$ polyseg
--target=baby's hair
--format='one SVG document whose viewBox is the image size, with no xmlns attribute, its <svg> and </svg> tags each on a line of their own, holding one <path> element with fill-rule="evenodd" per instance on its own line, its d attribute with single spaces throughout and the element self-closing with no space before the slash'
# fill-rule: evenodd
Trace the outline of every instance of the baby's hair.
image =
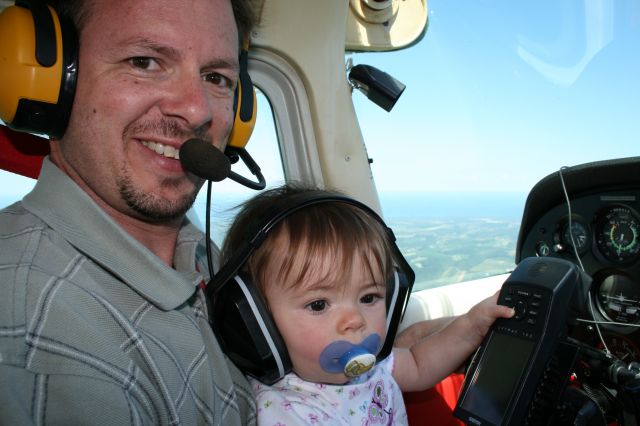
<svg viewBox="0 0 640 426">
<path fill-rule="evenodd" d="M 290 214 L 273 228 L 262 243 L 252 254 L 242 269 L 251 279 L 263 294 L 266 285 L 271 282 L 286 286 L 303 285 L 307 282 L 306 278 L 323 268 L 327 281 L 336 283 L 341 274 L 351 269 L 353 255 L 360 256 L 372 276 L 378 271 L 386 282 L 378 283 L 384 285 L 393 272 L 393 262 L 391 246 L 386 230 L 377 218 L 361 208 L 345 202 L 329 201 L 310 205 Z M 336 191 L 329 191 L 316 188 L 291 184 L 265 191 L 243 204 L 224 241 L 221 255 L 223 264 L 231 258 L 241 245 L 257 233 L 264 224 L 264 218 L 275 211 L 284 211 L 299 203 L 302 195 L 319 196 L 344 195 Z M 327 270 L 326 261 L 335 266 Z"/>
</svg>

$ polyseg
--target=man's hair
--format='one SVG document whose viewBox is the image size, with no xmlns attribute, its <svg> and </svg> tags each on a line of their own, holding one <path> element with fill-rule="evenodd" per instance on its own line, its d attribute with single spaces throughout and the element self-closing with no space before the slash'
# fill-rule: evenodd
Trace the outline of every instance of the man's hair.
<svg viewBox="0 0 640 426">
<path fill-rule="evenodd" d="M 72 21 L 80 33 L 83 30 L 87 19 L 91 12 L 92 3 L 96 0 L 48 0 L 48 2 L 57 12 L 62 17 L 68 18 Z M 255 0 L 230 0 L 234 14 L 240 42 L 250 37 L 250 34 L 258 19 Z"/>
<path fill-rule="evenodd" d="M 309 205 L 288 215 L 270 230 L 266 238 L 250 256 L 243 269 L 264 295 L 265 286 L 274 281 L 285 287 L 300 285 L 304 286 L 310 276 L 336 283 L 353 265 L 353 256 L 358 256 L 372 275 L 378 270 L 385 282 L 393 271 L 392 249 L 386 229 L 380 221 L 370 213 L 358 206 L 338 201 L 328 201 Z M 228 232 L 222 247 L 221 260 L 223 264 L 231 259 L 240 248 L 255 236 L 265 224 L 265 220 L 275 212 L 281 212 L 297 205 L 304 196 L 328 196 L 341 194 L 308 187 L 285 185 L 262 193 L 243 204 Z M 327 268 L 327 261 L 333 267 Z M 318 278 L 317 273 L 325 274 Z"/>
<path fill-rule="evenodd" d="M 91 2 L 94 0 L 49 0 L 46 2 L 53 7 L 61 18 L 70 19 L 79 32 L 83 29 L 91 7 Z"/>
<path fill-rule="evenodd" d="M 239 39 L 241 44 L 245 40 L 249 40 L 251 32 L 257 24 L 259 18 L 257 14 L 257 7 L 254 0 L 231 0 L 231 2 L 235 19 L 238 30 Z"/>
</svg>

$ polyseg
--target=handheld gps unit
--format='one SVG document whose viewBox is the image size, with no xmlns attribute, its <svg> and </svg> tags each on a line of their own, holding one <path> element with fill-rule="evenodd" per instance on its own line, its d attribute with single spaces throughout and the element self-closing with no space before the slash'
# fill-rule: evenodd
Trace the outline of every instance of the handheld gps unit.
<svg viewBox="0 0 640 426">
<path fill-rule="evenodd" d="M 473 358 L 467 372 L 461 393 L 453 415 L 470 425 L 511 425 L 546 424 L 555 402 L 565 387 L 578 350 L 566 339 L 567 325 L 583 307 L 590 278 L 569 261 L 555 258 L 525 258 L 516 268 L 502 286 L 497 303 L 513 307 L 516 314 L 510 319 L 501 318 L 495 321 Z"/>
</svg>

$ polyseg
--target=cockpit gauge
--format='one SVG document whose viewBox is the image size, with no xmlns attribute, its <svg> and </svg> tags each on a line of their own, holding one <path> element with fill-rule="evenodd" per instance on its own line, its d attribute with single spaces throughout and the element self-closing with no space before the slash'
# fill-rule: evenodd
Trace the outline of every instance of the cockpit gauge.
<svg viewBox="0 0 640 426">
<path fill-rule="evenodd" d="M 635 282 L 625 275 L 615 274 L 607 277 L 601 282 L 597 290 L 597 303 L 600 310 L 608 320 L 619 323 L 626 324 L 635 324 L 640 322 L 640 283 Z"/>
<path fill-rule="evenodd" d="M 562 242 L 567 246 L 575 248 L 579 254 L 584 254 L 589 247 L 590 239 L 589 228 L 581 219 L 572 218 L 571 222 L 567 221 L 564 226 L 562 232 Z"/>
<path fill-rule="evenodd" d="M 630 208 L 623 206 L 619 206 L 608 209 L 598 222 L 596 233 L 596 244 L 600 253 L 607 259 L 613 262 L 620 263 L 631 261 L 636 259 L 640 250 L 640 222 L 635 214 Z"/>
</svg>

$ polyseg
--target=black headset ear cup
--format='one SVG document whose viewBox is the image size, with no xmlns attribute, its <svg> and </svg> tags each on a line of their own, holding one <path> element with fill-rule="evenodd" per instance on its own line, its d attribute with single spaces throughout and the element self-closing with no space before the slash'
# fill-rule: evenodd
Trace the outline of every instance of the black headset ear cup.
<svg viewBox="0 0 640 426">
<path fill-rule="evenodd" d="M 0 15 L 0 56 L 3 60 L 0 70 L 0 117 L 11 129 L 48 135 L 58 139 L 64 134 L 71 112 L 77 76 L 78 51 L 77 34 L 71 22 L 66 19 L 60 19 L 53 9 L 40 0 L 17 0 L 15 6 L 7 7 Z M 6 31 L 12 33 L 7 36 Z"/>
<path fill-rule="evenodd" d="M 232 279 L 220 288 L 213 301 L 212 311 L 214 331 L 225 353 L 242 371 L 255 377 L 262 382 L 268 384 L 273 384 L 291 371 L 292 367 L 286 346 L 270 314 L 267 306 L 257 289 L 245 276 L 235 275 Z"/>
<path fill-rule="evenodd" d="M 387 284 L 386 295 L 386 306 L 387 310 L 386 327 L 386 337 L 381 349 L 377 356 L 378 361 L 383 360 L 391 353 L 398 328 L 403 316 L 407 304 L 409 299 L 412 286 L 412 283 L 402 270 L 395 268 L 392 276 Z"/>
</svg>

